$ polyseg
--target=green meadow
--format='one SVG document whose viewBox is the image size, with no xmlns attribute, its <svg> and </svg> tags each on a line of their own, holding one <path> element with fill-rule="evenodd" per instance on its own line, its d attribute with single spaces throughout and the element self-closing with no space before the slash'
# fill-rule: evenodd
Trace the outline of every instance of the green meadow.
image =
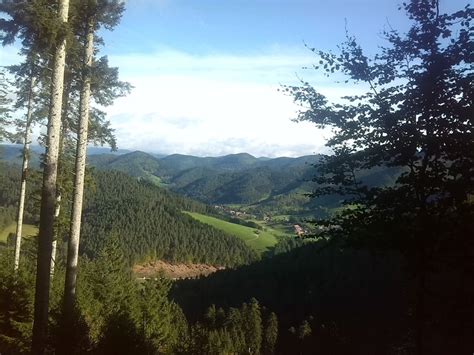
<svg viewBox="0 0 474 355">
<path fill-rule="evenodd" d="M 272 229 L 268 229 L 264 231 L 233 223 L 228 222 L 217 218 L 192 212 L 184 212 L 195 219 L 201 222 L 212 226 L 227 233 L 235 236 L 244 241 L 251 248 L 260 253 L 265 251 L 276 244 L 279 238 L 283 236 L 280 232 Z"/>
<path fill-rule="evenodd" d="M 0 230 L 0 243 L 1 243 L 5 244 L 10 233 L 16 233 L 16 223 L 13 223 L 8 226 L 2 230 Z M 38 231 L 38 229 L 35 225 L 24 224 L 23 227 L 22 236 L 24 237 L 33 236 L 37 235 Z"/>
</svg>

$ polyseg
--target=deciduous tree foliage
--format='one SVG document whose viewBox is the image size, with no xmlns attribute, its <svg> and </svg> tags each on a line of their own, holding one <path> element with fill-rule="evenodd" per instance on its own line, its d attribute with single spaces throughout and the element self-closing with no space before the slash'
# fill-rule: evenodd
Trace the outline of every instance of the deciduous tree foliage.
<svg viewBox="0 0 474 355">
<path fill-rule="evenodd" d="M 470 295 L 466 282 L 471 283 L 473 246 L 473 205 L 470 199 L 474 191 L 474 61 L 473 22 L 474 10 L 469 5 L 452 14 L 440 13 L 441 3 L 437 0 L 412 0 L 401 5 L 411 22 L 410 30 L 404 34 L 392 29 L 383 32 L 388 44 L 372 57 L 365 55 L 355 38 L 349 35 L 337 54 L 309 48 L 321 59 L 316 67 L 329 75 L 339 71 L 361 89 L 361 94 L 343 97 L 341 103 L 330 103 L 315 87 L 306 82 L 299 87 L 286 88 L 303 107 L 297 120 L 314 122 L 320 128 L 331 127 L 334 133 L 328 143 L 335 154 L 326 157 L 316 181 L 313 197 L 336 193 L 346 196 L 345 204 L 353 206 L 325 224 L 330 226 L 327 236 L 343 238 L 354 245 L 373 248 L 396 248 L 405 255 L 417 280 L 417 290 L 414 302 L 416 318 L 416 334 L 413 344 L 418 354 L 440 350 L 436 347 L 443 338 L 436 335 L 436 330 L 446 334 L 435 323 L 443 323 L 443 315 L 428 308 L 434 300 L 427 299 L 427 289 L 438 294 L 444 280 L 440 276 L 440 268 L 454 277 L 459 277 L 459 283 L 449 296 L 460 342 L 465 341 L 464 328 L 473 314 L 467 300 Z M 369 187 L 356 178 L 358 173 L 377 166 L 403 168 L 394 185 L 385 187 Z M 429 313 L 436 315 L 429 320 Z"/>
</svg>

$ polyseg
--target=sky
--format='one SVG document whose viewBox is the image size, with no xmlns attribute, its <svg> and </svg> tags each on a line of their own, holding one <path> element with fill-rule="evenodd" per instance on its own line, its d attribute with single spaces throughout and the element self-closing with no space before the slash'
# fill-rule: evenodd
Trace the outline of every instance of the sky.
<svg viewBox="0 0 474 355">
<path fill-rule="evenodd" d="M 119 148 L 166 154 L 178 153 L 202 156 L 217 156 L 234 153 L 246 152 L 258 157 L 297 156 L 328 152 L 325 143 L 331 132 L 317 129 L 310 122 L 293 122 L 300 109 L 289 96 L 280 91 L 282 85 L 295 85 L 302 79 L 309 82 L 332 101 L 342 96 L 359 92 L 360 88 L 338 84 L 334 78 L 325 78 L 315 71 L 303 69 L 317 62 L 317 58 L 305 45 L 323 50 L 337 50 L 337 44 L 344 40 L 346 28 L 369 54 L 385 43 L 380 33 L 388 26 L 404 31 L 409 27 L 409 22 L 398 8 L 401 1 L 395 0 L 137 0 L 127 0 L 123 18 L 114 31 L 101 31 L 106 45 L 101 48 L 101 55 L 107 55 L 111 65 L 119 67 L 121 79 L 135 86 L 130 95 L 116 100 L 106 111 L 117 136 Z M 3 48 L 0 53 L 0 66 L 18 62 L 17 47 Z M 445 0 L 440 4 L 448 11 L 462 7 L 466 2 L 462 0 Z"/>
</svg>

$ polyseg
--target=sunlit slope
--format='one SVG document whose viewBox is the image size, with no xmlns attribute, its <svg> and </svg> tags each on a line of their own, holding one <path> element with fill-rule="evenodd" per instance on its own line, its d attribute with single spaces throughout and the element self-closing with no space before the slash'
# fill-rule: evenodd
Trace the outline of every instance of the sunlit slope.
<svg viewBox="0 0 474 355">
<path fill-rule="evenodd" d="M 8 226 L 2 230 L 0 230 L 0 243 L 6 243 L 9 234 L 12 233 L 16 233 L 16 223 L 13 223 Z M 38 231 L 38 229 L 35 225 L 24 224 L 23 227 L 22 236 L 24 237 L 33 236 L 37 235 Z"/>
<path fill-rule="evenodd" d="M 192 212 L 185 212 L 200 222 L 210 225 L 229 234 L 233 235 L 244 241 L 251 248 L 258 252 L 263 252 L 277 243 L 277 239 L 275 235 L 267 231 L 263 231 L 233 223 L 228 222 L 214 217 Z"/>
</svg>

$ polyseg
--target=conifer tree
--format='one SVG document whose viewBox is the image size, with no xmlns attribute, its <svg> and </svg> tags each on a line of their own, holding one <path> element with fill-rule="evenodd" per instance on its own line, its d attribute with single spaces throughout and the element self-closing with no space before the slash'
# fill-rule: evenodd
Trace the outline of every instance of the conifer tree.
<svg viewBox="0 0 474 355">
<path fill-rule="evenodd" d="M 43 354 L 46 346 L 49 302 L 50 272 L 56 203 L 56 183 L 62 106 L 64 73 L 66 53 L 66 36 L 63 32 L 55 46 L 53 64 L 50 107 L 46 145 L 46 153 L 44 165 L 38 244 L 37 269 L 35 301 L 35 313 L 33 331 L 32 354 Z M 59 22 L 63 25 L 68 22 L 69 0 L 60 0 L 57 16 Z"/>
<path fill-rule="evenodd" d="M 246 342 L 246 346 L 248 347 L 248 351 L 252 354 L 260 354 L 261 347 L 262 341 L 262 320 L 260 310 L 260 306 L 258 302 L 255 298 L 251 298 L 250 304 L 243 304 L 242 314 L 243 322 L 242 326 L 244 331 Z"/>
<path fill-rule="evenodd" d="M 37 270 L 35 300 L 35 309 L 33 329 L 32 354 L 43 354 L 46 347 L 48 321 L 50 270 L 56 198 L 56 185 L 60 128 L 62 99 L 66 50 L 66 39 L 68 32 L 67 26 L 69 7 L 69 0 L 59 0 L 57 4 L 47 0 L 34 0 L 27 2 L 3 1 L 0 5 L 0 12 L 6 13 L 9 17 L 0 19 L 0 39 L 3 45 L 12 44 L 18 37 L 22 42 L 23 49 L 35 49 L 46 58 L 51 54 L 53 59 L 51 86 L 49 105 L 48 126 L 46 142 L 46 150 L 43 174 L 43 181 L 38 242 Z"/>
<path fill-rule="evenodd" d="M 31 50 L 24 63 L 20 65 L 10 66 L 9 69 L 10 73 L 15 74 L 16 89 L 17 98 L 15 108 L 19 108 L 26 107 L 26 114 L 24 119 L 19 119 L 15 121 L 18 133 L 16 134 L 23 144 L 22 157 L 22 172 L 20 186 L 20 193 L 18 202 L 17 217 L 17 225 L 15 239 L 15 253 L 14 270 L 17 271 L 19 267 L 21 247 L 24 212 L 26 193 L 26 186 L 27 182 L 31 139 L 31 129 L 34 122 L 34 109 L 35 91 L 37 84 L 38 68 L 36 63 L 37 59 L 37 55 Z"/>
<path fill-rule="evenodd" d="M 271 312 L 267 319 L 264 331 L 263 342 L 263 349 L 265 354 L 274 354 L 277 340 L 278 336 L 278 320 L 276 314 L 273 312 Z"/>
<path fill-rule="evenodd" d="M 8 85 L 6 77 L 4 72 L 0 70 L 0 142 L 8 137 L 7 126 L 10 122 L 10 109 L 9 105 L 11 100 L 8 97 Z"/>
<path fill-rule="evenodd" d="M 94 35 L 101 25 L 110 29 L 118 23 L 124 8 L 122 1 L 96 0 L 91 0 L 79 3 L 79 8 L 77 12 L 84 24 L 79 24 L 83 29 L 82 33 L 83 51 L 80 85 L 79 114 L 79 121 L 77 125 L 77 143 L 75 161 L 74 188 L 68 249 L 64 303 L 64 316 L 66 327 L 71 321 L 74 309 L 77 273 L 82 209 L 86 160 L 86 152 L 88 140 L 88 131 L 90 116 L 90 104 L 93 60 L 94 54 Z"/>
<path fill-rule="evenodd" d="M 30 267 L 23 267 L 16 273 L 11 272 L 13 261 L 13 256 L 8 251 L 4 250 L 0 254 L 0 348 L 2 352 L 9 354 L 26 353 L 30 350 L 31 344 L 31 338 L 34 290 L 32 286 L 34 282 L 34 274 Z"/>
</svg>

